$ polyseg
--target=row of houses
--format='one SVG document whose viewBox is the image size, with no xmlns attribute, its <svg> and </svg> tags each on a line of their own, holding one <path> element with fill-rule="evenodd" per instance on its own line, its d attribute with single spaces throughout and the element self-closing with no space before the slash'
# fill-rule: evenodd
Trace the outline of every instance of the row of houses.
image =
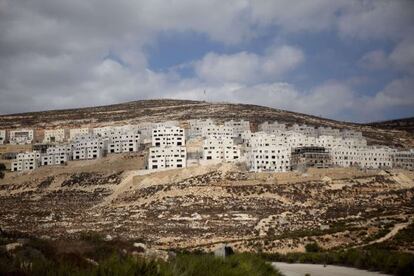
<svg viewBox="0 0 414 276">
<path fill-rule="evenodd" d="M 113 129 L 107 132 L 99 132 L 97 129 L 94 135 L 88 132 L 80 131 L 77 135 L 72 137 L 72 142 L 68 143 L 56 144 L 50 145 L 45 148 L 45 152 L 36 151 L 17 154 L 16 158 L 11 164 L 11 171 L 18 171 L 33 170 L 40 166 L 65 164 L 71 160 L 81 160 L 96 159 L 104 157 L 108 153 L 114 153 L 135 152 L 139 150 L 141 139 L 139 131 L 126 128 L 124 129 Z"/>
<path fill-rule="evenodd" d="M 366 140 L 360 132 L 321 127 L 317 128 L 304 125 L 296 125 L 288 126 L 276 122 L 259 124 L 257 132 L 252 132 L 248 121 L 242 120 L 231 120 L 219 125 L 211 119 L 203 120 L 190 120 L 185 124 L 175 121 L 156 123 L 149 122 L 137 125 L 107 126 L 92 129 L 86 128 L 70 129 L 67 136 L 66 130 L 45 131 L 44 139 L 54 146 L 49 148 L 44 152 L 36 154 L 18 155 L 12 169 L 17 170 L 32 169 L 39 165 L 63 164 L 70 160 L 79 160 L 100 158 L 110 153 L 135 152 L 139 150 L 141 144 L 150 144 L 147 167 L 152 170 L 159 170 L 186 167 L 188 163 L 206 164 L 212 162 L 244 162 L 253 171 L 261 171 L 282 172 L 305 167 L 313 167 L 324 168 L 332 166 L 348 167 L 355 166 L 366 168 L 401 167 L 413 170 L 414 156 L 414 151 L 399 151 L 386 147 L 368 146 Z M 186 141 L 202 140 L 196 152 L 187 153 Z M 70 143 L 64 143 L 65 139 L 69 139 Z"/>
<path fill-rule="evenodd" d="M 357 166 L 363 168 L 388 168 L 397 167 L 409 169 L 413 169 L 414 159 L 414 151 L 400 151 L 388 147 L 368 146 L 366 140 L 360 132 L 321 127 L 315 128 L 303 125 L 294 125 L 288 128 L 283 124 L 266 122 L 258 126 L 259 132 L 251 132 L 249 121 L 228 121 L 221 125 L 217 125 L 212 119 L 190 120 L 188 124 L 188 135 L 184 134 L 185 129 L 179 128 L 161 127 L 153 131 L 151 154 L 149 158 L 149 169 L 157 169 L 176 168 L 175 163 L 170 160 L 170 165 L 159 165 L 166 158 L 172 158 L 176 157 L 182 160 L 182 156 L 177 154 L 168 156 L 168 152 L 178 152 L 177 143 L 171 143 L 168 139 L 177 140 L 169 137 L 181 137 L 179 146 L 181 147 L 186 136 L 190 139 L 202 139 L 202 146 L 199 154 L 194 155 L 202 161 L 197 163 L 202 164 L 210 162 L 245 162 L 251 171 L 257 171 L 282 172 L 309 167 L 326 168 L 334 166 L 343 167 Z M 179 167 L 185 166 L 180 163 Z"/>
</svg>

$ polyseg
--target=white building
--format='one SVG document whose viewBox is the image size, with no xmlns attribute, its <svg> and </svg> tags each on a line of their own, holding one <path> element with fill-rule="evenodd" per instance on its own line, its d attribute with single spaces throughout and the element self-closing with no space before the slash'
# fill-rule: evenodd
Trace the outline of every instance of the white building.
<svg viewBox="0 0 414 276">
<path fill-rule="evenodd" d="M 104 139 L 93 135 L 87 135 L 83 136 L 77 136 L 74 143 L 72 144 L 73 150 L 73 160 L 78 160 L 95 159 L 104 157 L 106 154 L 108 142 L 108 139 Z"/>
<path fill-rule="evenodd" d="M 41 158 L 41 164 L 42 166 L 49 165 L 57 165 L 66 164 L 68 161 L 72 159 L 72 147 L 69 145 L 63 145 L 61 146 L 57 146 L 48 148 L 46 154 L 42 155 Z"/>
<path fill-rule="evenodd" d="M 203 128 L 206 128 L 215 126 L 215 124 L 213 120 L 209 119 L 201 120 L 203 119 L 196 119 L 194 120 L 189 120 L 188 122 L 189 124 L 188 137 L 192 138 L 197 137 L 199 137 L 203 135 Z"/>
<path fill-rule="evenodd" d="M 6 139 L 6 131 L 4 130 L 0 130 L 0 144 L 4 144 Z"/>
<path fill-rule="evenodd" d="M 107 152 L 110 153 L 119 153 L 132 152 L 136 152 L 139 150 L 140 140 L 140 134 L 137 132 L 131 131 L 121 134 L 111 135 L 108 142 L 107 147 Z"/>
<path fill-rule="evenodd" d="M 217 138 L 221 139 L 228 138 L 230 139 L 234 137 L 234 132 L 232 127 L 230 127 L 222 125 L 218 126 L 217 125 L 214 125 L 210 126 L 206 126 L 202 128 L 202 137 L 207 138 Z"/>
<path fill-rule="evenodd" d="M 412 150 L 402 151 L 398 151 L 394 153 L 393 158 L 393 166 L 397 168 L 400 168 L 410 170 L 414 170 L 414 149 L 410 149 Z"/>
<path fill-rule="evenodd" d="M 245 131 L 249 131 L 250 129 L 250 125 L 249 121 L 241 120 L 240 121 L 230 120 L 231 121 L 226 121 L 224 124 L 225 127 L 228 127 L 232 129 L 233 133 L 233 137 L 241 137 L 241 134 Z"/>
<path fill-rule="evenodd" d="M 278 135 L 286 131 L 286 126 L 285 124 L 281 124 L 275 121 L 276 122 L 271 123 L 265 122 L 261 124 L 258 126 L 258 130 L 265 133 Z"/>
<path fill-rule="evenodd" d="M 148 168 L 152 170 L 172 169 L 175 168 L 186 168 L 186 160 L 187 156 L 186 151 L 186 146 L 168 146 L 166 147 L 152 147 L 149 149 L 149 153 Z"/>
<path fill-rule="evenodd" d="M 146 122 L 144 123 L 139 123 L 137 126 L 138 129 L 140 133 L 141 137 L 143 143 L 151 143 L 152 136 L 152 132 L 155 127 L 155 124 L 150 122 Z"/>
<path fill-rule="evenodd" d="M 73 129 L 70 129 L 69 132 L 69 137 L 70 141 L 76 140 L 75 139 L 76 137 L 81 136 L 88 135 L 90 132 L 89 128 L 77 128 Z"/>
<path fill-rule="evenodd" d="M 16 159 L 11 164 L 11 171 L 26 171 L 33 170 L 39 167 L 40 163 L 40 153 L 36 152 L 28 152 L 24 153 L 21 153 L 17 154 Z"/>
<path fill-rule="evenodd" d="M 61 142 L 65 141 L 65 129 L 54 129 L 50 130 L 45 130 L 44 133 L 44 138 L 43 142 L 46 143 L 50 143 Z"/>
<path fill-rule="evenodd" d="M 183 128 L 172 126 L 161 126 L 154 129 L 153 128 L 152 135 L 152 146 L 158 147 L 177 146 L 185 146 L 185 132 Z"/>
<path fill-rule="evenodd" d="M 393 158 L 394 152 L 392 149 L 385 147 L 369 147 L 361 148 L 339 147 L 331 149 L 332 161 L 333 164 L 342 167 L 359 166 L 357 167 L 374 169 L 381 168 L 393 168 Z"/>
<path fill-rule="evenodd" d="M 339 137 L 340 135 L 340 130 L 335 128 L 327 127 L 318 127 L 317 130 L 317 135 L 320 136 L 328 136 Z"/>
<path fill-rule="evenodd" d="M 303 125 L 293 124 L 289 129 L 289 130 L 302 134 L 306 136 L 311 136 L 315 137 L 318 136 L 318 132 L 313 126 Z"/>
<path fill-rule="evenodd" d="M 251 171 L 258 172 L 285 172 L 291 170 L 290 157 L 291 151 L 289 147 L 269 146 L 263 146 L 261 147 L 255 147 L 250 149 L 247 156 L 248 164 Z"/>
<path fill-rule="evenodd" d="M 34 131 L 31 129 L 23 129 L 19 130 L 14 130 L 10 131 L 10 139 L 9 137 L 10 144 L 20 145 L 27 144 L 31 144 L 34 138 Z"/>
<path fill-rule="evenodd" d="M 240 147 L 235 145 L 233 139 L 227 138 L 220 139 L 214 138 L 208 138 L 203 141 L 203 160 L 207 161 L 208 160 L 218 161 L 235 162 L 240 161 L 241 155 Z"/>
</svg>

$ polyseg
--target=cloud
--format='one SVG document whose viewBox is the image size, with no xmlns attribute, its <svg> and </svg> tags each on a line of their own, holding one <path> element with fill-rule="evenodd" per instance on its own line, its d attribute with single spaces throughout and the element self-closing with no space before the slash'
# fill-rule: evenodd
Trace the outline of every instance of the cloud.
<svg viewBox="0 0 414 276">
<path fill-rule="evenodd" d="M 4 113 L 105 104 L 138 99 L 168 97 L 203 99 L 203 89 L 208 89 L 208 100 L 253 103 L 342 119 L 358 120 L 361 113 L 370 110 L 368 116 L 380 116 L 386 109 L 413 106 L 409 88 L 412 84 L 413 60 L 413 41 L 409 38 L 413 33 L 413 1 L 382 1 L 322 0 L 295 2 L 285 0 L 265 1 L 234 0 L 230 1 L 188 1 L 137 1 L 81 0 L 65 1 L 43 0 L 22 1 L 0 0 L 0 113 Z M 344 39 L 353 43 L 359 40 L 388 40 L 394 49 L 388 54 L 381 47 L 361 58 L 360 65 L 370 69 L 391 66 L 403 73 L 375 96 L 360 95 L 343 80 L 327 81 L 299 89 L 295 83 L 286 83 L 286 76 L 305 63 L 306 45 L 292 46 L 289 38 L 298 38 L 301 34 L 310 35 L 318 32 L 339 35 Z M 203 57 L 191 63 L 195 73 L 193 78 L 182 77 L 175 69 L 159 72 L 150 66 L 146 49 L 156 43 L 158 35 L 164 32 L 184 32 L 201 34 L 224 47 L 229 54 L 220 54 L 208 49 Z M 254 52 L 257 37 L 262 38 L 271 35 L 270 41 L 278 41 L 277 45 L 273 44 L 263 53 Z M 307 68 L 313 68 L 311 64 L 305 64 Z"/>
<path fill-rule="evenodd" d="M 292 46 L 285 45 L 283 46 L 270 48 L 265 55 L 261 56 L 253 53 L 244 52 L 228 55 L 221 55 L 214 53 L 210 53 L 205 56 L 199 61 L 195 63 L 195 70 L 198 77 L 209 82 L 227 82 L 250 83 L 256 83 L 278 78 L 288 71 L 292 70 L 304 61 L 304 53 L 299 49 Z"/>
<path fill-rule="evenodd" d="M 367 53 L 360 59 L 358 63 L 362 67 L 366 69 L 374 70 L 378 70 L 386 68 L 388 64 L 388 58 L 386 54 L 383 50 L 375 50 Z"/>
</svg>

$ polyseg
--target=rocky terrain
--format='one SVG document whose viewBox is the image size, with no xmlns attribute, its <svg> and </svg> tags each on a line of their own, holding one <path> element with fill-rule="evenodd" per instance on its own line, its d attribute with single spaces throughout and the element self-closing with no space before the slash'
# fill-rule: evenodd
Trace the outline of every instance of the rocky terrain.
<svg viewBox="0 0 414 276">
<path fill-rule="evenodd" d="M 169 120 L 182 120 L 202 118 L 211 118 L 221 121 L 233 119 L 244 119 L 249 120 L 254 128 L 260 123 L 267 121 L 277 121 L 289 124 L 306 124 L 316 126 L 328 126 L 336 128 L 347 128 L 362 131 L 370 144 L 381 144 L 402 147 L 414 147 L 414 135 L 411 128 L 403 128 L 391 127 L 387 124 L 358 124 L 331 120 L 309 115 L 261 106 L 242 104 L 218 103 L 212 103 L 200 101 L 176 100 L 143 100 L 107 106 L 38 112 L 6 115 L 0 115 L 0 129 L 8 129 L 24 127 L 39 129 L 60 127 L 99 126 L 109 124 L 120 124 L 150 122 L 159 122 Z M 399 122 L 395 120 L 394 125 Z"/>
<path fill-rule="evenodd" d="M 400 170 L 384 171 L 379 170 L 365 171 L 354 169 L 338 169 L 310 170 L 305 174 L 290 173 L 274 174 L 248 172 L 240 166 L 228 164 L 192 167 L 184 169 L 152 173 L 142 170 L 145 157 L 139 153 L 110 156 L 99 160 L 72 162 L 67 166 L 43 167 L 33 172 L 19 175 L 8 173 L 0 183 L 0 224 L 5 231 L 18 231 L 45 238 L 61 238 L 76 237 L 84 231 L 92 231 L 107 236 L 127 239 L 140 240 L 154 248 L 163 249 L 210 250 L 221 243 L 227 243 L 242 251 L 286 252 L 303 251 L 306 243 L 316 241 L 325 248 L 357 247 L 392 237 L 393 233 L 409 225 L 414 213 L 414 173 Z M 414 245 L 408 245 L 403 250 L 414 250 Z"/>
</svg>

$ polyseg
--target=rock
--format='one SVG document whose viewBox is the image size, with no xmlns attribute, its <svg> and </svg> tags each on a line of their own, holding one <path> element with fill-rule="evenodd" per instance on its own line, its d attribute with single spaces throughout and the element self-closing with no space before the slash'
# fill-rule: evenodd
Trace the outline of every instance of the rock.
<svg viewBox="0 0 414 276">
<path fill-rule="evenodd" d="M 113 237 L 112 236 L 108 234 L 107 236 L 106 234 L 105 241 L 112 241 L 113 239 Z"/>
<path fill-rule="evenodd" d="M 135 243 L 132 245 L 140 251 L 138 252 L 145 252 L 147 249 L 146 245 L 142 243 Z"/>
</svg>

